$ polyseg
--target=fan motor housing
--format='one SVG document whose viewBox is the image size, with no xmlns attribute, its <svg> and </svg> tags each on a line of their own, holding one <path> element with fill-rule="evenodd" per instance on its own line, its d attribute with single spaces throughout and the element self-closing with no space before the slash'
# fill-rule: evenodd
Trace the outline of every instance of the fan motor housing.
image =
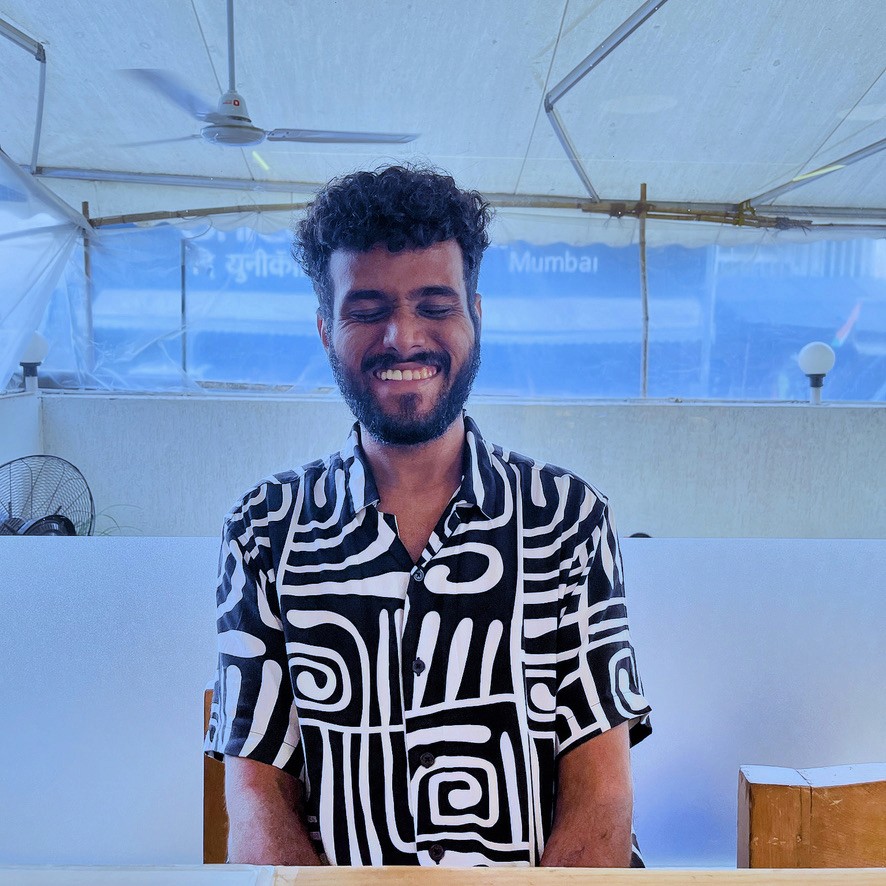
<svg viewBox="0 0 886 886">
<path fill-rule="evenodd" d="M 67 517 L 63 515 L 49 515 L 28 520 L 16 517 L 12 517 L 0 522 L 0 535 L 37 536 L 73 536 L 77 534 L 73 522 Z"/>
<path fill-rule="evenodd" d="M 232 118 L 246 122 L 247 124 L 251 123 L 246 104 L 242 95 L 237 92 L 229 89 L 227 92 L 223 93 L 218 102 L 218 115 L 222 117 Z"/>
<path fill-rule="evenodd" d="M 249 124 L 239 124 L 233 122 L 229 124 L 212 124 L 203 128 L 201 134 L 204 139 L 213 143 L 226 145 L 245 146 L 257 144 L 263 141 L 265 137 L 265 131 Z"/>
</svg>

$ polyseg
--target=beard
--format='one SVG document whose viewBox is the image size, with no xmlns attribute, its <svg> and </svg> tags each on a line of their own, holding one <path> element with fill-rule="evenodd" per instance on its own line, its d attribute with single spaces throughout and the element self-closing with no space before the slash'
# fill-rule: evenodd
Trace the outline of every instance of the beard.
<svg viewBox="0 0 886 886">
<path fill-rule="evenodd" d="M 443 390 L 429 411 L 423 415 L 418 412 L 423 397 L 415 392 L 398 395 L 396 413 L 385 412 L 359 375 L 351 372 L 343 365 L 331 343 L 328 354 L 332 372 L 345 401 L 357 419 L 373 438 L 382 443 L 394 445 L 420 445 L 441 437 L 460 415 L 469 395 L 480 365 L 480 339 L 476 338 L 469 357 Z M 451 360 L 447 354 L 428 352 L 412 358 L 412 362 L 420 362 L 435 367 L 448 378 L 451 368 Z M 361 373 L 385 368 L 385 359 L 381 357 L 366 362 L 361 368 Z"/>
</svg>

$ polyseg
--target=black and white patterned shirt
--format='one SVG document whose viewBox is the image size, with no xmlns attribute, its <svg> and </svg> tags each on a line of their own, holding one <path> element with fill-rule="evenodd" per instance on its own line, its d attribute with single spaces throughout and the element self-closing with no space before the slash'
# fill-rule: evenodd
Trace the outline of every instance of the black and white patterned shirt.
<svg viewBox="0 0 886 886">
<path fill-rule="evenodd" d="M 618 546 L 606 499 L 575 475 L 487 444 L 467 415 L 462 480 L 416 565 L 398 538 L 395 517 L 377 510 L 379 497 L 355 426 L 342 452 L 260 483 L 230 512 L 225 523 L 218 593 L 219 666 L 206 750 L 216 756 L 237 755 L 274 765 L 304 780 L 308 821 L 319 848 L 333 865 L 443 864 L 457 866 L 537 864 L 552 827 L 559 755 L 623 721 L 631 721 L 632 744 L 649 734 L 647 711 L 629 637 Z"/>
</svg>

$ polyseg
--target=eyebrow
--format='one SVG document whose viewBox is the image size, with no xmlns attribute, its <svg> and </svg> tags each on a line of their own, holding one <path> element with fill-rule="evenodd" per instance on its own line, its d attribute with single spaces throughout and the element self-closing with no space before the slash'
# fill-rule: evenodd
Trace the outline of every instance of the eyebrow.
<svg viewBox="0 0 886 886">
<path fill-rule="evenodd" d="M 417 300 L 428 297 L 447 297 L 459 299 L 460 295 L 458 291 L 446 285 L 430 285 L 422 288 L 409 296 L 409 300 Z M 358 301 L 381 301 L 386 300 L 390 297 L 384 291 L 375 289 L 357 289 L 344 294 L 343 304 Z"/>
</svg>

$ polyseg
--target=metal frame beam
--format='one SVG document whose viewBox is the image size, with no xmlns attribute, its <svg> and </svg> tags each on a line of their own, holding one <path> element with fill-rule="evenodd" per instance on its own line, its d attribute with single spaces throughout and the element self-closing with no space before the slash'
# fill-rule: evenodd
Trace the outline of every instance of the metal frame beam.
<svg viewBox="0 0 886 886">
<path fill-rule="evenodd" d="M 33 176 L 28 172 L 27 167 L 22 167 L 15 163 L 0 150 L 3 164 L 9 171 L 11 175 L 16 176 L 20 180 L 22 188 L 27 192 L 39 195 L 40 199 L 52 205 L 59 213 L 84 230 L 89 230 L 88 220 L 85 218 L 47 186 L 35 180 Z"/>
<path fill-rule="evenodd" d="M 556 109 L 550 107 L 546 112 L 551 125 L 569 160 L 585 187 L 592 201 L 599 202 L 600 198 L 580 160 L 576 149 L 564 126 Z"/>
<path fill-rule="evenodd" d="M 39 61 L 45 61 L 45 51 L 43 45 L 34 39 L 29 37 L 17 28 L 4 20 L 0 18 L 0 34 L 33 56 Z"/>
<path fill-rule="evenodd" d="M 668 0 L 646 0 L 643 4 L 594 49 L 590 54 L 577 65 L 548 92 L 545 99 L 546 108 L 555 104 L 616 48 L 664 5 Z"/>
<path fill-rule="evenodd" d="M 40 177 L 73 180 L 163 185 L 178 187 L 196 187 L 245 191 L 252 190 L 257 191 L 290 193 L 307 192 L 312 193 L 321 186 L 315 183 L 262 181 L 246 179 L 160 173 L 145 173 L 126 171 L 56 167 L 36 167 L 35 174 Z"/>
<path fill-rule="evenodd" d="M 38 93 L 34 139 L 32 145 L 31 163 L 28 171 L 33 172 L 37 167 L 38 156 L 43 122 L 46 85 L 46 55 L 44 45 L 29 37 L 11 24 L 0 18 L 0 35 L 6 38 L 33 56 L 40 64 Z"/>
<path fill-rule="evenodd" d="M 564 96 L 580 81 L 665 4 L 668 0 L 646 0 L 634 13 L 620 25 L 581 62 L 552 88 L 545 96 L 544 107 L 550 123 L 567 156 L 585 187 L 591 199 L 596 201 L 600 199 L 554 106 Z"/>
<path fill-rule="evenodd" d="M 765 192 L 744 202 L 742 206 L 752 209 L 762 204 L 768 204 L 782 194 L 803 186 L 809 183 L 846 167 L 886 149 L 886 138 L 880 140 L 810 172 L 800 174 L 789 181 Z"/>
</svg>

